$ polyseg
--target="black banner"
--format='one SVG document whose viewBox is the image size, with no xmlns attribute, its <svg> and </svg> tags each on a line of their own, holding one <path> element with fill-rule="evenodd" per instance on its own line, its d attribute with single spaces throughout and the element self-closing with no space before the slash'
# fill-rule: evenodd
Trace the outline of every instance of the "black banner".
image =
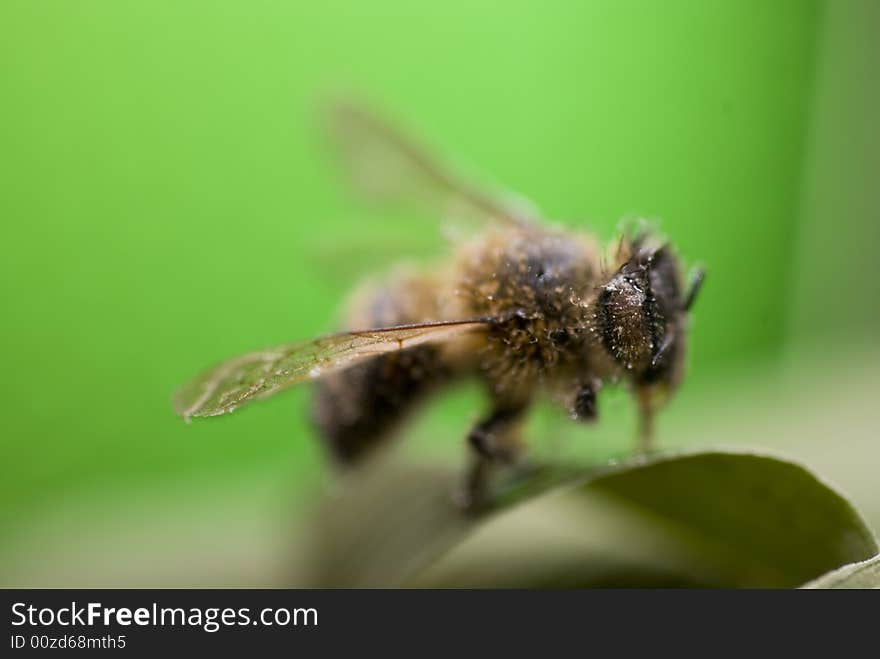
<svg viewBox="0 0 880 659">
<path fill-rule="evenodd" d="M 806 641 L 814 648 L 826 637 L 834 648 L 854 641 L 853 632 L 874 627 L 869 612 L 876 609 L 876 593 L 861 591 L 646 591 L 609 590 L 579 591 L 257 590 L 5 590 L 3 594 L 7 630 L 4 657 L 41 650 L 111 650 L 140 653 L 224 650 L 238 652 L 279 650 L 289 652 L 380 651 L 396 649 L 414 654 L 439 650 L 467 654 L 479 644 L 489 643 L 494 650 L 575 647 L 590 655 L 610 643 L 619 651 L 700 645 L 698 639 L 711 639 L 711 645 L 751 647 L 771 639 L 784 640 L 788 649 Z M 848 631 L 840 636 L 833 635 L 834 623 L 843 623 Z"/>
</svg>

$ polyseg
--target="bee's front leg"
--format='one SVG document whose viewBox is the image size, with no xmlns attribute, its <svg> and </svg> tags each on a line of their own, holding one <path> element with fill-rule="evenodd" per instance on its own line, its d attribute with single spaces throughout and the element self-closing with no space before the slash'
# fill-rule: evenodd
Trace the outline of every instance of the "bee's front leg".
<svg viewBox="0 0 880 659">
<path fill-rule="evenodd" d="M 470 511 L 476 511 L 485 506 L 489 476 L 493 466 L 498 464 L 511 463 L 517 459 L 520 447 L 513 431 L 528 407 L 527 403 L 514 403 L 496 404 L 491 413 L 473 427 L 467 438 L 471 453 L 471 463 L 468 469 L 463 486 L 457 497 L 460 505 Z"/>
<path fill-rule="evenodd" d="M 637 454 L 644 456 L 651 454 L 654 450 L 654 419 L 656 406 L 653 397 L 653 391 L 648 387 L 640 387 L 636 389 L 636 397 L 639 415 L 637 443 Z"/>
</svg>

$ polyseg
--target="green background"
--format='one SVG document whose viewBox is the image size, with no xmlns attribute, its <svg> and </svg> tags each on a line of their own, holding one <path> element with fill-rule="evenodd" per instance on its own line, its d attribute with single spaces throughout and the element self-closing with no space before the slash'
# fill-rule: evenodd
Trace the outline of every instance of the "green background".
<svg viewBox="0 0 880 659">
<path fill-rule="evenodd" d="M 238 415 L 185 426 L 169 409 L 172 389 L 210 362 L 251 349 L 331 330 L 345 294 L 361 277 L 399 257 L 444 253 L 439 230 L 430 220 L 365 212 L 349 197 L 316 129 L 321 95 L 341 89 L 363 93 L 441 149 L 536 201 L 549 217 L 612 240 L 621 217 L 655 217 L 689 263 L 703 262 L 710 272 L 694 318 L 690 378 L 661 426 L 661 445 L 688 441 L 675 430 L 712 420 L 714 430 L 764 404 L 772 421 L 775 391 L 761 389 L 777 377 L 828 383 L 828 368 L 845 387 L 850 361 L 872 387 L 880 285 L 874 257 L 878 241 L 876 102 L 877 5 L 869 2 L 518 2 L 154 2 L 5 0 L 0 7 L 0 216 L 2 220 L 2 461 L 0 536 L 11 563 L 5 582 L 41 583 L 41 567 L 20 567 L 20 556 L 52 542 L 80 542 L 93 527 L 115 538 L 107 507 L 113 501 L 121 518 L 151 518 L 156 499 L 166 501 L 156 517 L 203 518 L 200 507 L 180 515 L 176 502 L 205 495 L 223 518 L 223 499 L 271 482 L 294 497 L 324 478 L 323 455 L 304 418 L 308 391 L 294 391 Z M 467 386 L 429 408 L 416 449 L 459 459 L 461 430 L 480 408 Z M 594 442 L 582 429 L 560 431 L 596 460 L 628 451 L 631 410 L 624 401 L 611 404 Z M 59 516 L 64 522 L 34 535 L 34 525 Z M 735 437 L 759 445 L 774 443 L 774 437 Z M 840 418 L 833 427 L 861 427 L 856 419 Z M 79 516 L 62 513 L 75 500 Z M 545 430 L 559 421 L 548 412 Z"/>
</svg>

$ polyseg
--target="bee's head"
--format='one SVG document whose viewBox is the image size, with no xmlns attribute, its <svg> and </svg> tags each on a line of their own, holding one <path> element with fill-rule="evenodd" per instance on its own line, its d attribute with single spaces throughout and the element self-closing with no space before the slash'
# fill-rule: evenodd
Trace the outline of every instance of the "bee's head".
<svg viewBox="0 0 880 659">
<path fill-rule="evenodd" d="M 680 269 L 677 257 L 668 245 L 648 245 L 638 239 L 631 246 L 628 257 L 602 288 L 598 296 L 595 313 L 596 327 L 604 347 L 620 367 L 628 371 L 637 384 L 672 383 L 677 380 L 684 351 L 684 317 L 693 302 L 702 280 L 702 273 L 698 273 L 686 294 L 682 292 Z"/>
</svg>

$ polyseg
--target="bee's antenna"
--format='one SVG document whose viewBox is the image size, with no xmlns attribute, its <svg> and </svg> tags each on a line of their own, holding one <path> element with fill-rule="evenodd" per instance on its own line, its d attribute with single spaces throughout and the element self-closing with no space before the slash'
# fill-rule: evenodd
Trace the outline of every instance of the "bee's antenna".
<svg viewBox="0 0 880 659">
<path fill-rule="evenodd" d="M 656 367 L 660 360 L 673 343 L 674 335 L 673 331 L 668 331 L 664 337 L 661 343 L 657 348 L 652 358 L 651 365 L 652 367 Z"/>
<path fill-rule="evenodd" d="M 698 294 L 705 279 L 705 268 L 698 268 L 692 276 L 690 286 L 683 303 L 683 310 L 689 311 L 695 301 Z"/>
</svg>

